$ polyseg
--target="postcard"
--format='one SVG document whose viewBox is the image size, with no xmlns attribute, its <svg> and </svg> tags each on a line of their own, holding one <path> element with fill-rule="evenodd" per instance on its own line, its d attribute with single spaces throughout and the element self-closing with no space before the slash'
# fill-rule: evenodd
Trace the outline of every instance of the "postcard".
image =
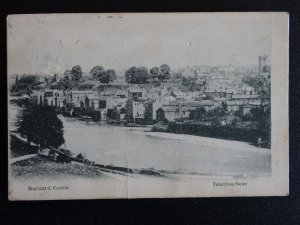
<svg viewBox="0 0 300 225">
<path fill-rule="evenodd" d="M 125 198 L 231 197 L 236 196 L 286 196 L 289 192 L 288 72 L 289 34 L 289 14 L 284 12 L 249 12 L 229 13 L 116 13 L 94 14 L 34 14 L 12 15 L 7 16 L 8 106 L 9 200 L 106 199 Z"/>
</svg>

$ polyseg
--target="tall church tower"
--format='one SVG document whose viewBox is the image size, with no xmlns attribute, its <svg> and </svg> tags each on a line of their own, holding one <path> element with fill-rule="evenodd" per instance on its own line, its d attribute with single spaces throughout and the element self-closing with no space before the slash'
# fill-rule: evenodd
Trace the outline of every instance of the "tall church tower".
<svg viewBox="0 0 300 225">
<path fill-rule="evenodd" d="M 270 69 L 270 60 L 268 56 L 266 55 L 261 55 L 260 57 L 259 55 L 258 70 L 259 75 L 262 75 L 264 73 L 271 72 L 269 71 Z"/>
</svg>

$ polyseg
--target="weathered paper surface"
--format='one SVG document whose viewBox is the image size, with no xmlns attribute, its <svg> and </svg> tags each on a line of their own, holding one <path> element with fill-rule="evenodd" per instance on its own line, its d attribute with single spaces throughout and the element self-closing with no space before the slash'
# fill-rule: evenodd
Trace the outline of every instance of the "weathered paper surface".
<svg viewBox="0 0 300 225">
<path fill-rule="evenodd" d="M 8 93 L 9 187 L 9 200 L 17 200 L 86 199 L 115 198 L 213 197 L 226 196 L 281 196 L 289 194 L 288 152 L 288 13 L 146 13 L 77 14 L 12 15 L 7 18 Z M 60 130 L 64 134 L 61 142 Z"/>
</svg>

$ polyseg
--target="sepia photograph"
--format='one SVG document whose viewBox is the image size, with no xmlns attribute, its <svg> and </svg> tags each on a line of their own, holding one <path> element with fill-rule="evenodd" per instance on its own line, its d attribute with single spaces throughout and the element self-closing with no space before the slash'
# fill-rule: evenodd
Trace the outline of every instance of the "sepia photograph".
<svg viewBox="0 0 300 225">
<path fill-rule="evenodd" d="M 288 13 L 118 13 L 96 14 L 34 14 L 12 15 L 7 17 L 8 106 L 9 200 L 91 199 L 114 198 L 161 198 L 194 197 L 265 196 L 289 195 L 288 165 Z"/>
</svg>

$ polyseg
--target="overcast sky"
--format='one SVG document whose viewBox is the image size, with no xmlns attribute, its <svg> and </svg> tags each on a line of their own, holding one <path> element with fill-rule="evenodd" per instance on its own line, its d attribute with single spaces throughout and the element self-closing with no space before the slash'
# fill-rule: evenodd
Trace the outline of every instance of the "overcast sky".
<svg viewBox="0 0 300 225">
<path fill-rule="evenodd" d="M 8 74 L 21 73 L 63 73 L 66 69 L 70 69 L 75 65 L 80 65 L 83 71 L 88 72 L 93 66 L 100 65 L 107 69 L 112 68 L 119 71 L 127 69 L 131 66 L 145 66 L 149 68 L 153 66 L 159 66 L 164 63 L 168 64 L 173 68 L 203 64 L 210 65 L 222 65 L 226 64 L 245 65 L 256 65 L 258 61 L 258 56 L 262 54 L 270 55 L 271 43 L 271 16 L 269 15 L 247 13 L 243 14 L 200 14 L 195 13 L 191 14 L 88 14 L 82 15 L 78 14 L 60 15 L 22 15 L 9 17 L 7 26 L 8 32 Z"/>
</svg>

